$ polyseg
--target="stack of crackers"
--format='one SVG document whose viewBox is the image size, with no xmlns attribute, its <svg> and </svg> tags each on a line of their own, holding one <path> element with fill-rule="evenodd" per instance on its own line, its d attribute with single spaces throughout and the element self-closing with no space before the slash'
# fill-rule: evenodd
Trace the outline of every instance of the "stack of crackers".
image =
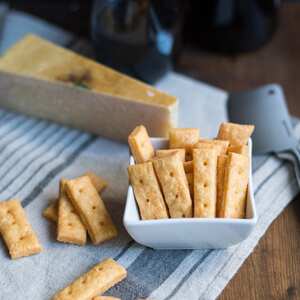
<svg viewBox="0 0 300 300">
<path fill-rule="evenodd" d="M 129 136 L 128 142 L 136 164 L 128 166 L 128 171 L 130 180 L 140 212 L 141 219 L 146 220 L 168 218 L 188 218 L 192 217 L 201 218 L 245 218 L 246 214 L 247 190 L 248 186 L 250 161 L 248 146 L 248 141 L 254 130 L 254 126 L 231 123 L 221 123 L 216 139 L 206 139 L 200 138 L 199 128 L 174 128 L 169 131 L 169 149 L 161 149 L 155 150 L 148 135 L 146 128 L 142 125 L 135 128 Z"/>
<path fill-rule="evenodd" d="M 117 236 L 117 230 L 98 192 L 102 191 L 107 185 L 103 179 L 93 173 L 88 172 L 83 176 L 71 180 L 61 179 L 60 184 L 59 199 L 46 208 L 43 215 L 49 219 L 57 222 L 57 240 L 62 242 L 83 245 L 87 242 L 87 232 L 93 243 L 97 244 Z M 107 296 L 99 296 L 118 283 L 127 276 L 127 271 L 113 259 L 109 258 L 99 263 L 68 286 L 57 293 L 52 299 L 57 300 L 121 300 L 118 298 Z M 0 202 L 0 232 L 12 258 L 13 259 L 36 254 L 42 251 L 42 247 L 27 218 L 24 210 L 19 200 L 12 199 L 7 201 Z"/>
<path fill-rule="evenodd" d="M 82 245 L 86 244 L 88 234 L 94 244 L 98 244 L 112 238 L 116 237 L 117 233 L 117 229 L 113 223 L 111 218 L 99 193 L 107 186 L 107 182 L 92 172 L 88 172 L 82 176 L 71 180 L 61 179 L 60 181 L 59 196 L 58 200 L 52 203 L 44 210 L 43 215 L 50 220 L 57 222 L 57 240 L 61 242 Z"/>
</svg>

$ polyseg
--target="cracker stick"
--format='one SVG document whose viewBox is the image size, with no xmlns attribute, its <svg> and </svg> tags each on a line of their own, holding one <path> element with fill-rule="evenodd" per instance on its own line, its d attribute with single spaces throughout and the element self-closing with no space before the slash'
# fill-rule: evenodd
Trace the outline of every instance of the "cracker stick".
<svg viewBox="0 0 300 300">
<path fill-rule="evenodd" d="M 143 164 L 132 165 L 128 167 L 128 171 L 130 179 L 134 192 L 141 216 L 142 220 L 157 219 L 168 218 L 168 214 L 166 206 L 157 180 L 154 171 L 152 163 L 148 162 Z"/>
<path fill-rule="evenodd" d="M 223 198 L 224 180 L 225 171 L 228 158 L 228 156 L 226 155 L 221 155 L 218 157 L 217 166 L 217 204 L 216 211 L 217 217 L 219 217 L 221 211 Z"/>
<path fill-rule="evenodd" d="M 50 205 L 44 209 L 42 215 L 47 219 L 54 222 L 57 222 L 58 216 L 58 201 L 56 200 L 54 201 L 52 201 Z"/>
<path fill-rule="evenodd" d="M 124 267 L 123 267 L 115 261 L 110 258 L 103 261 L 96 265 L 90 270 L 77 279 L 67 287 L 63 289 L 54 296 L 52 300 L 90 300 L 94 297 L 98 295 L 103 293 L 113 286 L 121 281 L 127 276 L 127 272 Z"/>
<path fill-rule="evenodd" d="M 247 155 L 249 150 L 247 145 L 239 145 L 237 146 L 229 146 L 228 149 L 228 153 L 230 153 L 231 152 L 240 154 L 248 156 Z"/>
<path fill-rule="evenodd" d="M 193 173 L 187 173 L 186 175 L 188 183 L 190 194 L 193 199 L 194 191 L 194 177 Z"/>
<path fill-rule="evenodd" d="M 215 217 L 216 215 L 217 179 L 217 152 L 215 148 L 194 149 L 193 153 L 194 171 L 194 217 Z"/>
<path fill-rule="evenodd" d="M 211 143 L 200 141 L 194 145 L 194 149 L 215 149 L 217 153 L 217 157 L 218 156 L 222 154 L 223 154 L 224 149 L 224 145 L 223 145 L 219 143 Z M 226 155 L 226 152 L 225 153 Z"/>
<path fill-rule="evenodd" d="M 215 145 L 217 146 L 219 153 L 218 155 L 225 154 L 227 153 L 227 149 L 229 145 L 229 141 L 224 140 L 212 139 L 200 139 L 198 143 L 203 143 Z"/>
<path fill-rule="evenodd" d="M 71 202 L 75 208 L 87 230 L 91 239 L 94 244 L 99 244 L 99 243 L 112 238 L 117 235 L 117 230 L 105 206 L 103 201 L 92 183 L 88 176 L 78 177 L 78 178 L 67 181 L 66 186 L 66 191 L 68 195 Z"/>
<path fill-rule="evenodd" d="M 189 191 L 187 180 L 184 170 L 183 164 L 178 154 L 174 154 L 174 155 L 159 159 L 154 161 L 153 163 L 157 176 L 162 188 L 165 200 L 169 210 L 171 218 L 192 217 L 192 202 L 191 197 Z"/>
<path fill-rule="evenodd" d="M 85 173 L 81 176 L 88 176 L 90 179 L 92 183 L 98 192 L 99 193 L 103 191 L 108 185 L 107 181 L 105 180 L 101 177 L 92 172 L 89 171 Z"/>
<path fill-rule="evenodd" d="M 155 155 L 156 153 L 156 157 L 160 158 L 164 157 L 177 153 L 179 154 L 182 161 L 184 162 L 185 160 L 185 151 L 186 153 L 185 149 L 158 149 L 157 151 L 156 149 Z"/>
<path fill-rule="evenodd" d="M 245 216 L 246 205 L 247 197 L 248 175 L 249 169 L 249 160 L 248 156 L 246 156 L 234 153 L 229 153 L 228 160 L 225 170 L 224 181 L 222 207 L 221 205 L 220 217 L 227 218 L 244 218 Z"/>
<path fill-rule="evenodd" d="M 199 140 L 200 133 L 198 128 L 174 128 L 170 130 L 169 135 L 169 146 L 171 149 L 176 148 L 185 148 L 186 150 L 186 160 L 192 160 L 192 148 Z"/>
<path fill-rule="evenodd" d="M 252 125 L 244 125 L 232 123 L 222 123 L 219 129 L 218 135 L 217 138 L 221 140 L 227 140 L 230 142 L 230 146 L 245 145 L 248 143 L 248 140 L 252 134 L 254 130 L 254 126 Z"/>
<path fill-rule="evenodd" d="M 122 299 L 110 296 L 96 296 L 98 297 L 94 297 L 93 300 L 120 300 Z"/>
<path fill-rule="evenodd" d="M 101 177 L 92 172 L 86 172 L 83 176 L 88 176 L 91 180 L 93 184 L 99 193 L 103 191 L 108 185 L 107 181 L 106 181 Z M 55 222 L 57 222 L 58 216 L 58 200 L 55 200 L 55 201 L 45 208 L 43 212 L 43 216 L 49 220 Z"/>
<path fill-rule="evenodd" d="M 9 253 L 12 259 L 16 259 L 21 257 L 28 256 L 41 252 L 42 248 L 39 242 L 37 237 L 28 221 L 24 210 L 18 200 L 11 200 L 7 201 L 0 202 L 0 232 L 9 251 Z"/>
<path fill-rule="evenodd" d="M 193 161 L 188 161 L 183 163 L 184 169 L 186 174 L 191 173 L 193 173 Z"/>
<path fill-rule="evenodd" d="M 154 155 L 154 149 L 151 143 L 148 133 L 146 129 L 143 125 L 139 125 L 141 126 L 138 126 L 132 131 L 128 137 L 128 140 L 129 146 L 133 156 L 136 163 L 142 163 L 147 161 L 151 159 Z"/>
<path fill-rule="evenodd" d="M 81 245 L 84 245 L 86 242 L 86 230 L 74 208 L 67 196 L 65 190 L 66 180 L 62 179 L 60 182 L 60 192 L 58 210 L 58 217 L 57 236 L 57 240 L 61 242 L 70 243 Z"/>
</svg>

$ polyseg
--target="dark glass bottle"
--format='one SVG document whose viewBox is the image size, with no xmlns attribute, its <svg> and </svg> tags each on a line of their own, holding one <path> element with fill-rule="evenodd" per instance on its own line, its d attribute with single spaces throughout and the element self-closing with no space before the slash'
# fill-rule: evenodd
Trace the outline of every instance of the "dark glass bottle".
<svg viewBox="0 0 300 300">
<path fill-rule="evenodd" d="M 187 41 L 197 44 L 201 48 L 206 50 L 227 53 L 236 53 L 255 50 L 266 43 L 270 39 L 276 28 L 277 24 L 277 15 L 280 0 L 189 0 L 189 6 L 188 13 L 186 20 L 184 32 Z"/>
<path fill-rule="evenodd" d="M 99 0 L 95 2 L 92 13 L 92 37 L 95 47 L 98 60 L 103 63 L 116 69 L 147 82 L 152 83 L 156 81 L 172 68 L 172 61 L 178 45 L 181 25 L 181 16 L 179 6 L 177 0 L 158 0 L 154 1 L 146 0 Z"/>
</svg>

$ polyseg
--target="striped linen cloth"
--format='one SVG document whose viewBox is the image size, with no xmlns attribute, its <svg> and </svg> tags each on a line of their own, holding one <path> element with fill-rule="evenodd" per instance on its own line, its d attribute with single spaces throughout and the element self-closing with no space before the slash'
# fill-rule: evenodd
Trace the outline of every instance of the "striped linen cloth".
<svg viewBox="0 0 300 300">
<path fill-rule="evenodd" d="M 110 290 L 106 294 L 119 297 L 124 300 L 147 299 L 159 300 L 180 299 L 215 299 L 221 292 L 254 248 L 271 223 L 299 191 L 292 166 L 288 163 L 271 156 L 254 157 L 253 161 L 255 198 L 259 219 L 256 227 L 247 240 L 231 248 L 222 250 L 154 250 L 135 243 L 127 234 L 122 224 L 122 217 L 127 188 L 126 168 L 128 163 L 128 149 L 125 145 L 42 120 L 34 119 L 10 112 L 0 110 L 0 199 L 19 198 L 44 248 L 42 254 L 14 261 L 9 259 L 5 246 L 0 240 L 0 300 L 49 299 L 59 290 L 98 262 L 107 257 L 113 257 L 128 269 L 128 278 Z M 119 236 L 115 239 L 98 246 L 88 245 L 84 247 L 69 245 L 56 242 L 56 226 L 42 217 L 42 211 L 52 199 L 57 198 L 59 178 L 77 176 L 88 170 L 93 171 L 107 179 L 110 185 L 102 195 L 119 229 Z M 180 126 L 193 126 L 200 127 L 203 135 L 211 136 L 216 133 L 217 127 L 222 120 L 226 120 L 226 93 L 180 75 L 172 73 L 158 83 L 158 87 L 179 96 L 181 100 L 180 107 Z M 14 23 L 12 19 L 35 25 L 27 30 L 43 34 L 41 27 L 45 26 L 50 37 L 64 45 L 69 45 L 71 39 L 74 47 L 82 44 L 57 28 L 14 12 L 7 17 L 11 27 Z M 2 44 L 3 50 L 15 40 L 10 37 Z M 296 137 L 300 138 L 300 125 L 294 128 Z"/>
</svg>

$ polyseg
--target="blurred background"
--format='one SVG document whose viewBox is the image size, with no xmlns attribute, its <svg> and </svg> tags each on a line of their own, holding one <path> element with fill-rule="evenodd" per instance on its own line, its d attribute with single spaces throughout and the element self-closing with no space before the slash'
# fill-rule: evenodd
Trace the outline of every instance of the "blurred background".
<svg viewBox="0 0 300 300">
<path fill-rule="evenodd" d="M 277 28 L 280 2 L 276 0 L 187 0 L 90 0 L 51 1 L 40 0 L 12 0 L 7 2 L 11 8 L 29 13 L 44 19 L 78 35 L 92 40 L 98 60 L 104 63 L 150 83 L 154 83 L 172 68 L 181 67 L 180 58 L 184 48 L 190 45 L 195 50 L 234 56 L 246 52 L 253 51 L 261 47 L 271 39 Z"/>
</svg>

